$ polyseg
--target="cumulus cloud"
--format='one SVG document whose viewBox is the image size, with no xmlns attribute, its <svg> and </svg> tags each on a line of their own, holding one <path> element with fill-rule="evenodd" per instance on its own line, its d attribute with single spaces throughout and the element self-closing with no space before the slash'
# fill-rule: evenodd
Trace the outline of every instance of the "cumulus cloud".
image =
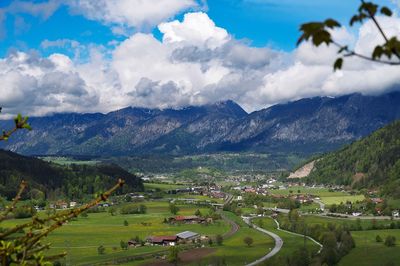
<svg viewBox="0 0 400 266">
<path fill-rule="evenodd" d="M 184 45 L 203 45 L 208 48 L 213 49 L 219 47 L 228 42 L 230 38 L 226 30 L 216 26 L 214 22 L 209 18 L 207 14 L 200 12 L 196 13 L 186 13 L 182 22 L 177 20 L 165 23 L 161 23 L 158 27 L 161 33 L 163 33 L 163 43 L 180 43 Z"/>
<path fill-rule="evenodd" d="M 17 52 L 11 54 L 6 58 L 0 60 L 0 78 L 3 88 L 0 97 L 0 106 L 3 106 L 5 114 L 14 114 L 18 112 L 24 111 L 32 115 L 43 115 L 52 112 L 63 112 L 80 111 L 79 105 L 97 105 L 97 95 L 90 95 L 86 84 L 84 80 L 80 78 L 79 74 L 63 66 L 58 66 L 62 60 L 69 60 L 62 55 L 54 55 L 49 58 L 43 58 L 34 53 L 27 53 Z"/>
<path fill-rule="evenodd" d="M 92 20 L 96 20 L 108 25 L 116 25 L 139 28 L 150 28 L 172 17 L 176 14 L 187 9 L 197 7 L 198 3 L 194 0 L 122 0 L 71 0 L 66 3 L 71 7 L 74 13 L 81 14 Z"/>
<path fill-rule="evenodd" d="M 308 43 L 303 43 L 295 50 L 289 53 L 275 50 L 267 47 L 257 48 L 235 39 L 225 29 L 218 27 L 204 12 L 187 13 L 181 21 L 163 22 L 158 26 L 163 36 L 161 41 L 151 34 L 135 33 L 120 42 L 114 42 L 109 50 L 97 46 L 86 47 L 90 58 L 83 62 L 58 53 L 43 58 L 36 54 L 18 52 L 0 60 L 0 82 L 4 84 L 5 92 L 0 95 L 0 105 L 5 107 L 4 111 L 10 114 L 20 111 L 34 115 L 68 111 L 89 112 L 97 111 L 106 112 L 129 106 L 137 106 L 153 108 L 183 107 L 189 105 L 198 105 L 228 99 L 235 100 L 249 112 L 274 104 L 306 97 L 319 96 L 333 96 L 356 92 L 377 94 L 399 85 L 400 68 L 372 63 L 355 58 L 346 58 L 343 71 L 332 72 L 332 64 L 337 56 L 337 50 L 333 47 L 322 46 L 317 48 Z M 345 27 L 333 32 L 336 39 L 353 47 L 359 52 L 370 53 L 372 48 L 371 43 L 380 42 L 375 29 L 368 22 L 355 34 L 351 34 Z M 398 18 L 379 19 L 391 34 L 400 34 L 400 22 Z M 56 46 L 77 46 L 80 50 L 82 45 L 71 40 L 42 41 L 42 48 L 50 48 Z"/>
</svg>

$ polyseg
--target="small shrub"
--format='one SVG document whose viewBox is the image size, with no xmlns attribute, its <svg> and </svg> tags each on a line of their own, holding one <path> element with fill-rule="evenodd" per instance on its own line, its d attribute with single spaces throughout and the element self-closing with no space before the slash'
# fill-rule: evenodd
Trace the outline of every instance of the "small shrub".
<svg viewBox="0 0 400 266">
<path fill-rule="evenodd" d="M 385 242 L 384 244 L 389 247 L 392 247 L 396 245 L 396 238 L 393 236 L 390 235 L 386 237 Z"/>
<path fill-rule="evenodd" d="M 99 255 L 101 255 L 105 254 L 105 247 L 102 245 L 100 245 L 97 249 Z"/>
<path fill-rule="evenodd" d="M 253 238 L 252 238 L 248 236 L 243 239 L 243 240 L 245 244 L 249 247 L 253 244 L 254 241 Z"/>
</svg>

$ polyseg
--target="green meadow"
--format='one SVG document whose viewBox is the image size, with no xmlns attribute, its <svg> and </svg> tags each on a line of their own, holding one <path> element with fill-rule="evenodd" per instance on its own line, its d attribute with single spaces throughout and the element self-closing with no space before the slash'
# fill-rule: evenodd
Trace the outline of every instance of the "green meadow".
<svg viewBox="0 0 400 266">
<path fill-rule="evenodd" d="M 165 250 L 166 248 L 157 246 L 153 247 L 149 246 L 128 249 L 127 251 L 121 250 L 120 245 L 120 241 L 127 241 L 138 235 L 142 240 L 151 235 L 173 235 L 180 232 L 190 230 L 204 235 L 213 236 L 217 234 L 224 234 L 230 230 L 230 225 L 222 220 L 218 220 L 208 226 L 199 224 L 192 224 L 172 225 L 163 223 L 164 218 L 172 216 L 170 215 L 167 202 L 146 202 L 147 213 L 143 214 L 123 215 L 119 214 L 114 216 L 108 213 L 89 213 L 87 217 L 79 217 L 77 220 L 71 221 L 52 233 L 44 242 L 51 243 L 51 248 L 47 254 L 57 254 L 66 251 L 67 255 L 65 261 L 72 265 L 81 265 L 92 264 L 104 261 L 112 261 L 115 259 Z M 197 209 L 204 213 L 208 212 L 208 208 L 200 208 L 196 206 L 185 205 L 181 205 L 178 215 L 193 215 Z M 8 220 L 1 226 L 6 227 L 14 224 L 23 222 L 28 220 Z M 102 244 L 106 249 L 104 255 L 99 255 L 97 249 Z M 128 226 L 123 225 L 125 220 L 128 222 Z"/>
<path fill-rule="evenodd" d="M 156 189 L 158 189 L 162 191 L 174 190 L 175 189 L 188 187 L 180 184 L 164 183 L 144 183 L 145 190 Z"/>
<path fill-rule="evenodd" d="M 284 257 L 289 256 L 294 252 L 305 245 L 311 253 L 317 252 L 319 250 L 319 246 L 310 240 L 304 238 L 300 236 L 295 235 L 282 231 L 278 230 L 275 222 L 270 218 L 266 217 L 264 218 L 257 218 L 253 220 L 253 223 L 262 226 L 261 227 L 278 235 L 283 239 L 283 246 L 280 252 L 276 256 Z M 261 224 L 260 223 L 261 220 Z"/>
<path fill-rule="evenodd" d="M 351 202 L 362 201 L 365 197 L 362 195 L 350 195 L 349 193 L 340 191 L 332 191 L 328 188 L 317 188 L 297 186 L 293 186 L 286 189 L 273 190 L 271 194 L 280 195 L 288 195 L 305 194 L 309 194 L 314 195 L 321 198 L 321 201 L 327 205 L 338 204 L 342 202 L 351 201 Z"/>
<path fill-rule="evenodd" d="M 365 199 L 364 195 L 344 195 L 342 196 L 323 196 L 321 197 L 321 201 L 327 205 L 338 204 L 343 203 L 347 203 L 345 202 L 349 201 L 353 203 L 359 201 L 361 201 Z"/>
<path fill-rule="evenodd" d="M 344 225 L 355 225 L 358 223 L 360 224 L 363 230 L 365 230 L 370 227 L 371 227 L 373 222 L 377 225 L 384 225 L 388 226 L 393 222 L 389 219 L 382 220 L 380 219 L 367 219 L 347 218 L 343 218 L 325 217 L 310 215 L 304 215 L 303 217 L 305 220 L 306 224 L 310 226 L 317 225 L 322 225 L 327 226 L 330 222 L 331 224 Z"/>
<path fill-rule="evenodd" d="M 339 266 L 374 266 L 399 265 L 400 257 L 400 229 L 395 229 L 391 230 L 378 230 L 362 231 L 352 232 L 352 235 L 356 243 L 356 247 L 347 255 L 339 262 Z M 380 235 L 383 240 L 389 235 L 395 236 L 397 240 L 397 245 L 393 247 L 389 247 L 385 246 L 383 242 L 378 243 L 376 240 L 376 235 Z"/>
<path fill-rule="evenodd" d="M 211 261 L 215 258 L 224 259 L 227 265 L 243 265 L 251 262 L 260 258 L 269 252 L 275 245 L 274 241 L 271 237 L 256 230 L 251 228 L 242 221 L 241 218 L 230 212 L 224 212 L 224 214 L 230 219 L 236 222 L 240 227 L 236 234 L 233 235 L 224 241 L 222 246 L 213 246 L 218 249 L 216 252 L 201 261 L 207 265 L 207 261 Z M 248 236 L 254 239 L 254 243 L 249 248 L 243 241 L 243 239 Z M 199 265 L 198 263 L 193 265 Z"/>
</svg>

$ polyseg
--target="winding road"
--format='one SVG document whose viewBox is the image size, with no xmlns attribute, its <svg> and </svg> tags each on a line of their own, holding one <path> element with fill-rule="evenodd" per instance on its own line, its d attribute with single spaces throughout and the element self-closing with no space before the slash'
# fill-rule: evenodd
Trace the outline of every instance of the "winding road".
<svg viewBox="0 0 400 266">
<path fill-rule="evenodd" d="M 259 227 L 255 225 L 251 222 L 251 218 L 247 217 L 243 217 L 244 222 L 255 229 L 261 232 L 270 236 L 274 239 L 275 243 L 274 247 L 271 251 L 261 258 L 246 265 L 247 266 L 254 266 L 259 264 L 263 262 L 277 254 L 281 249 L 283 245 L 283 241 L 281 237 L 280 237 L 276 234 Z"/>
<path fill-rule="evenodd" d="M 296 235 L 294 236 L 304 237 L 304 235 L 296 233 L 286 230 L 280 228 L 280 226 L 279 222 L 275 219 L 273 219 L 277 226 L 277 230 L 288 233 L 289 234 Z M 311 237 L 309 236 L 305 236 L 305 237 L 313 242 L 319 246 L 320 248 L 318 252 L 319 254 L 322 250 L 323 246 L 322 244 Z"/>
</svg>

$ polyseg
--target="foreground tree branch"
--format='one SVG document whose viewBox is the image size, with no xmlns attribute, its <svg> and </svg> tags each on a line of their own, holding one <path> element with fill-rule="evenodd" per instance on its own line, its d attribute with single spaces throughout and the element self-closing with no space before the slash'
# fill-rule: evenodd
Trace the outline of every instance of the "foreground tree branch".
<svg viewBox="0 0 400 266">
<path fill-rule="evenodd" d="M 342 68 L 345 57 L 357 57 L 371 62 L 389 65 L 400 65 L 400 42 L 395 35 L 389 38 L 385 32 L 377 19 L 377 14 L 379 14 L 390 17 L 393 13 L 388 7 L 384 6 L 380 7 L 372 2 L 367 2 L 361 0 L 361 4 L 358 9 L 358 13 L 351 18 L 349 23 L 351 27 L 356 23 L 362 23 L 366 20 L 371 20 L 374 24 L 383 38 L 384 39 L 384 43 L 375 47 L 371 55 L 367 55 L 356 52 L 354 49 L 350 49 L 348 45 L 341 44 L 337 41 L 333 39 L 330 30 L 341 27 L 340 23 L 333 19 L 328 19 L 322 22 L 313 22 L 302 24 L 300 30 L 302 33 L 297 43 L 298 45 L 304 41 L 311 40 L 312 44 L 317 47 L 324 43 L 328 46 L 332 44 L 338 48 L 338 52 L 341 56 L 335 60 L 333 67 L 335 71 Z M 392 60 L 392 57 L 396 57 L 397 60 Z"/>
</svg>

